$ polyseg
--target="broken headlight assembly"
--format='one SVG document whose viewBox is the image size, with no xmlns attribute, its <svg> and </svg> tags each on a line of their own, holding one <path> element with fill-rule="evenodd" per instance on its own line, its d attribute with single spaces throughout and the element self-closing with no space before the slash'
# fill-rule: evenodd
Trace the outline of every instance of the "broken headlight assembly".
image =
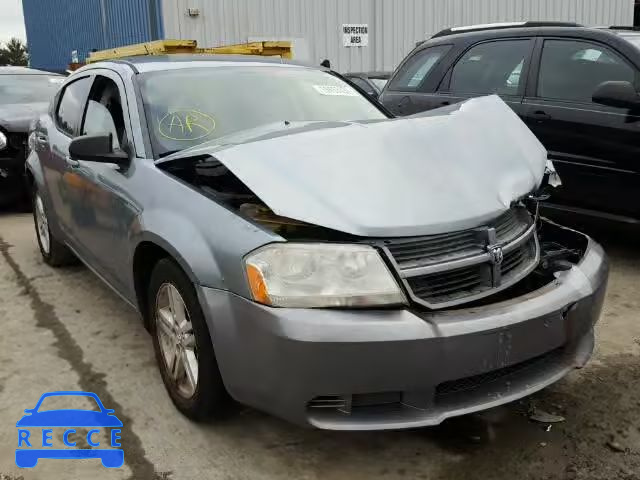
<svg viewBox="0 0 640 480">
<path fill-rule="evenodd" d="M 267 245 L 253 252 L 245 258 L 245 266 L 248 283 L 254 300 L 263 304 L 278 307 L 301 308 L 343 307 L 363 307 L 401 305 L 407 303 L 405 297 L 392 274 L 378 252 L 370 246 L 362 245 L 319 243 L 283 243 Z"/>
</svg>

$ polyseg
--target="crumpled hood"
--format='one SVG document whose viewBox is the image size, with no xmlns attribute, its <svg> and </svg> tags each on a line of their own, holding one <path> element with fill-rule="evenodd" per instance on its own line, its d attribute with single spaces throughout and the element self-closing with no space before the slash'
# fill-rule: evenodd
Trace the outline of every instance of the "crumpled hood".
<svg viewBox="0 0 640 480">
<path fill-rule="evenodd" d="M 0 126 L 6 130 L 12 132 L 28 132 L 31 122 L 39 117 L 39 115 L 46 112 L 48 108 L 48 103 L 30 103 L 28 104 L 8 104 L 0 105 Z"/>
<path fill-rule="evenodd" d="M 415 116 L 365 124 L 353 123 L 333 128 L 326 128 L 234 145 L 212 147 L 209 152 L 238 177 L 276 214 L 359 236 L 376 237 L 428 235 L 475 227 L 507 210 L 511 204 L 536 189 L 541 184 L 548 152 L 513 111 L 497 95 L 475 99 Z"/>
</svg>

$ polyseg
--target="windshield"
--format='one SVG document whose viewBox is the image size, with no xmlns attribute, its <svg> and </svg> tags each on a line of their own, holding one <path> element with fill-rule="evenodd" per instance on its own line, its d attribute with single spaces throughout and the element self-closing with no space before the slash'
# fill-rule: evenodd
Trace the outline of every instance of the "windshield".
<svg viewBox="0 0 640 480">
<path fill-rule="evenodd" d="M 286 123 L 300 121 L 335 121 L 368 120 L 386 118 L 384 114 L 348 84 L 327 72 L 297 67 L 269 66 L 257 66 L 253 65 L 185 69 L 151 72 L 140 75 L 142 96 L 149 125 L 150 134 L 156 156 L 161 156 L 233 133 L 281 121 L 284 129 Z"/>
<path fill-rule="evenodd" d="M 64 80 L 62 76 L 36 75 L 29 74 L 25 75 L 12 75 L 4 74 L 0 76 L 0 105 L 5 104 L 37 103 L 50 101 Z"/>
<path fill-rule="evenodd" d="M 640 49 L 640 34 L 629 34 L 627 35 L 620 35 L 638 48 Z"/>
</svg>

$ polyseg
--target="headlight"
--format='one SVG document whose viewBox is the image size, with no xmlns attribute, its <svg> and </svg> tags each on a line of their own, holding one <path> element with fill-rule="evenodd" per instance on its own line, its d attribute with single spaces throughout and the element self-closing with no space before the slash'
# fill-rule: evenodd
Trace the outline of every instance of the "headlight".
<svg viewBox="0 0 640 480">
<path fill-rule="evenodd" d="M 355 307 L 405 304 L 406 300 L 391 273 L 376 250 L 368 245 L 283 243 L 269 245 L 259 249 L 247 256 L 245 260 L 246 273 L 253 299 L 263 304 L 281 307 L 303 308 L 324 307 Z"/>
<path fill-rule="evenodd" d="M 0 151 L 4 149 L 6 147 L 7 143 L 7 138 L 4 133 L 0 131 Z"/>
</svg>

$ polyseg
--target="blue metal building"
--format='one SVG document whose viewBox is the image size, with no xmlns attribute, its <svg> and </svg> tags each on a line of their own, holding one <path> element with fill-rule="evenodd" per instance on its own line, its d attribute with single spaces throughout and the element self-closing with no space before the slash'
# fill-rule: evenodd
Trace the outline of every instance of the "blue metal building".
<svg viewBox="0 0 640 480">
<path fill-rule="evenodd" d="M 31 65 L 34 68 L 55 71 L 65 71 L 72 60 L 72 52 L 77 50 L 79 62 L 83 61 L 92 49 L 99 50 L 164 38 L 161 4 L 159 0 L 23 0 L 24 18 Z"/>
</svg>

